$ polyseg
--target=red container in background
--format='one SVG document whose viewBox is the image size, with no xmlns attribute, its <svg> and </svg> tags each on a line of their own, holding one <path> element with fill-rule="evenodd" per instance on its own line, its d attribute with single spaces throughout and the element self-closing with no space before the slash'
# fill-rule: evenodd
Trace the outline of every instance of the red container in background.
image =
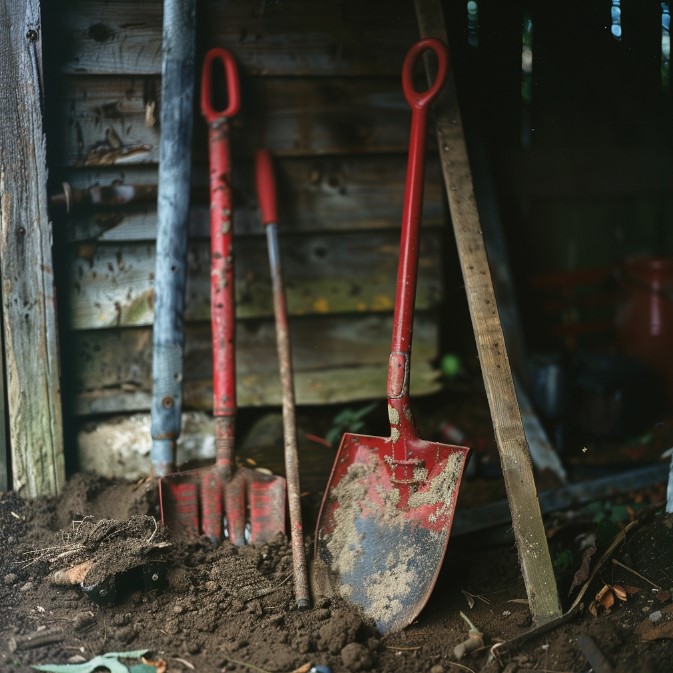
<svg viewBox="0 0 673 673">
<path fill-rule="evenodd" d="M 616 319 L 617 345 L 621 352 L 651 367 L 661 378 L 666 387 L 668 407 L 673 409 L 673 258 L 654 257 L 629 260 L 621 268 L 622 298 L 618 307 Z"/>
</svg>

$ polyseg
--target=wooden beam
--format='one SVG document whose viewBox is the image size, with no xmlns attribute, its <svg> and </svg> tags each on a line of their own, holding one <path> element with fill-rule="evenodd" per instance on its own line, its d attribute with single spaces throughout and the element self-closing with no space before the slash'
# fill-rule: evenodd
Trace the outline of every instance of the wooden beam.
<svg viewBox="0 0 673 673">
<path fill-rule="evenodd" d="M 57 329 L 52 251 L 52 231 L 48 216 L 46 185 L 47 181 L 46 146 L 42 120 L 42 59 L 40 5 L 39 0 L 15 0 L 0 4 L 0 166 L 0 268 L 10 436 L 14 490 L 26 497 L 58 493 L 65 477 L 62 427 Z"/>
<path fill-rule="evenodd" d="M 413 38 L 413 9 L 409 3 L 372 0 L 361 2 L 354 0 L 321 0 L 317 2 L 302 0 L 251 3 L 208 0 L 199 3 L 200 22 L 208 28 L 208 43 L 202 45 L 203 50 L 216 45 L 226 47 L 234 53 L 243 70 L 254 75 L 309 76 L 359 76 L 364 74 L 397 75 L 401 63 L 390 58 L 390 54 L 400 54 Z M 63 44 L 68 45 L 63 61 L 63 68 L 67 73 L 114 74 L 121 72 L 159 75 L 161 67 L 161 0 L 114 0 L 90 0 L 86 3 L 61 0 L 64 16 Z"/>
<path fill-rule="evenodd" d="M 532 617 L 537 625 L 560 616 L 561 610 L 535 483 L 530 455 L 515 390 L 474 195 L 471 172 L 456 95 L 455 82 L 451 72 L 444 95 L 435 107 L 438 142 L 452 221 L 474 332 L 512 517 L 512 522 Z M 434 37 L 448 43 L 440 0 L 415 0 L 421 37 Z"/>
</svg>

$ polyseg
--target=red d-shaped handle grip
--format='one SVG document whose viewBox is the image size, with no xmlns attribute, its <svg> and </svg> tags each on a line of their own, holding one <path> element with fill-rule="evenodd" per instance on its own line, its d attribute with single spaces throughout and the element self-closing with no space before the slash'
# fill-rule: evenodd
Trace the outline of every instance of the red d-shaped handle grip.
<svg viewBox="0 0 673 673">
<path fill-rule="evenodd" d="M 213 48 L 206 53 L 202 69 L 201 86 L 201 111 L 208 124 L 221 119 L 231 118 L 238 112 L 240 105 L 240 91 L 237 67 L 233 55 L 227 50 L 223 48 Z M 213 107 L 212 100 L 213 64 L 216 59 L 220 61 L 224 70 L 227 98 L 227 105 L 225 109 L 219 111 Z"/>
<path fill-rule="evenodd" d="M 447 46 L 439 40 L 432 38 L 426 38 L 415 43 L 408 52 L 404 60 L 402 70 L 402 84 L 405 97 L 412 109 L 419 109 L 428 105 L 436 96 L 444 84 L 449 69 L 449 55 Z M 428 50 L 434 51 L 437 59 L 437 71 L 434 82 L 426 91 L 417 91 L 414 86 L 413 77 L 415 64 L 419 55 Z"/>
</svg>

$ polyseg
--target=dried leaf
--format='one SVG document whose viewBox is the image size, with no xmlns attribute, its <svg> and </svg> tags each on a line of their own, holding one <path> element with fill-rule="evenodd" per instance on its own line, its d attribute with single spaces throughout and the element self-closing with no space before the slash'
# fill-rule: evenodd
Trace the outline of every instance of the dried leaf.
<svg viewBox="0 0 673 673">
<path fill-rule="evenodd" d="M 608 610 L 614 606 L 615 600 L 615 596 L 608 586 L 608 591 L 603 593 L 600 599 L 597 598 L 598 602 L 602 605 L 602 607 Z"/>
<path fill-rule="evenodd" d="M 589 577 L 591 560 L 596 551 L 596 546 L 592 545 L 584 550 L 580 566 L 575 573 L 569 589 L 569 595 L 578 587 L 583 585 Z"/>
<path fill-rule="evenodd" d="M 627 592 L 622 586 L 618 585 L 612 585 L 611 587 L 614 594 L 616 598 L 622 601 L 627 601 Z"/>
<path fill-rule="evenodd" d="M 461 590 L 461 592 L 465 597 L 467 601 L 469 608 L 471 609 L 474 607 L 475 603 L 474 597 L 470 594 L 464 590 Z"/>
<path fill-rule="evenodd" d="M 592 601 L 589 606 L 588 609 L 589 613 L 595 618 L 598 616 L 597 607 L 598 609 L 598 604 L 596 601 Z"/>
</svg>

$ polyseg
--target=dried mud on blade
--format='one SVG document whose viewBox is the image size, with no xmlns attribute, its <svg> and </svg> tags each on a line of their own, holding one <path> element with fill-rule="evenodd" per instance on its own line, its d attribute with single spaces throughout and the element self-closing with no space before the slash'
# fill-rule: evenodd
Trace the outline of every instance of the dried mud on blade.
<svg viewBox="0 0 673 673">
<path fill-rule="evenodd" d="M 417 483 L 412 487 L 395 483 L 384 443 L 392 440 L 360 435 L 346 434 L 342 441 L 330 481 L 330 490 L 321 510 L 319 532 L 316 541 L 316 572 L 323 574 L 318 583 L 326 582 L 343 597 L 361 607 L 366 615 L 372 618 L 381 634 L 396 631 L 412 622 L 428 600 L 440 569 L 448 541 L 457 497 L 468 449 L 415 439 L 412 455 L 426 465 L 433 465 L 425 477 L 425 467 L 416 468 Z"/>
<path fill-rule="evenodd" d="M 325 493 L 316 529 L 315 578 L 318 590 L 327 588 L 360 607 L 383 634 L 399 630 L 413 621 L 427 602 L 440 570 L 450 532 L 459 488 L 469 449 L 422 440 L 415 425 L 409 399 L 411 347 L 419 249 L 428 107 L 443 85 L 448 71 L 448 50 L 439 40 L 425 39 L 415 44 L 406 56 L 402 70 L 403 91 L 412 111 L 407 177 L 402 224 L 392 343 L 388 369 L 387 396 L 391 433 L 389 438 L 350 434 L 343 436 Z M 413 68 L 420 54 L 428 50 L 435 53 L 438 68 L 435 81 L 426 92 L 417 92 L 413 84 Z"/>
</svg>

